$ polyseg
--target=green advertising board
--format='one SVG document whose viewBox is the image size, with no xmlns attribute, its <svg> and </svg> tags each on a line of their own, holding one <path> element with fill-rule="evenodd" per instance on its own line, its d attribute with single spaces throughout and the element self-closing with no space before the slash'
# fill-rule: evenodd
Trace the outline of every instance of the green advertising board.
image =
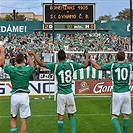
<svg viewBox="0 0 133 133">
<path fill-rule="evenodd" d="M 21 21 L 1 21 L 0 24 L 0 34 L 3 36 L 5 36 L 10 33 L 13 34 L 17 34 L 15 35 L 22 34 L 31 34 L 34 30 L 35 29 L 42 29 L 43 27 L 43 22 L 41 21 L 25 21 L 27 22 Z"/>
<path fill-rule="evenodd" d="M 71 23 L 65 24 L 55 24 L 54 28 L 55 32 L 56 35 L 57 31 L 59 33 L 65 34 L 67 33 L 71 34 L 75 32 L 89 32 L 93 30 L 94 32 L 97 31 L 99 32 L 101 30 L 106 31 L 108 28 L 108 32 L 115 35 L 124 36 L 130 36 L 130 21 L 128 20 L 124 20 L 120 21 L 116 20 L 111 20 L 113 21 L 97 21 L 93 24 L 69 24 Z M 18 35 L 19 34 L 32 34 L 35 29 L 35 31 L 42 30 L 47 33 L 52 33 L 52 24 L 44 24 L 43 21 L 25 21 L 27 22 L 21 21 L 1 21 L 0 24 L 0 35 L 5 36 L 9 34 L 9 33 Z"/>
<path fill-rule="evenodd" d="M 105 21 L 96 21 L 96 28 L 99 29 L 109 29 L 109 33 L 114 34 L 112 35 L 126 36 L 130 36 L 130 21 L 128 20 L 115 20 L 107 21 L 103 20 Z"/>
</svg>

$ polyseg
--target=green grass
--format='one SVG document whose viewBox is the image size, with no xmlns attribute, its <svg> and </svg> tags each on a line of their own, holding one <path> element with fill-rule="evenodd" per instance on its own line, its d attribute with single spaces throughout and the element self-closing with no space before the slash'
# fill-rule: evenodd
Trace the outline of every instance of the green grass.
<svg viewBox="0 0 133 133">
<path fill-rule="evenodd" d="M 113 129 L 111 121 L 110 108 L 111 98 L 103 97 L 105 98 L 87 97 L 76 97 L 75 100 L 76 100 L 77 112 L 76 111 L 75 117 L 77 125 L 77 133 L 115 133 L 114 129 Z M 49 98 L 48 97 L 48 96 L 43 96 L 44 98 L 45 97 L 45 100 L 41 100 L 42 96 L 35 96 L 30 96 L 30 100 L 32 115 L 28 120 L 27 131 L 29 133 L 58 133 L 57 126 L 57 125 L 56 102 L 53 101 L 53 97 Z M 9 133 L 10 131 L 10 97 L 0 97 L 0 133 Z M 64 133 L 70 133 L 69 120 L 68 122 L 67 114 L 65 114 L 64 127 Z M 129 133 L 132 133 L 133 129 L 133 118 L 132 120 L 133 116 L 131 113 L 130 118 L 130 124 Z M 19 133 L 20 124 L 19 121 L 19 116 L 17 122 L 18 133 Z M 120 115 L 119 119 L 122 129 L 122 118 Z M 35 97 L 39 97 L 39 101 L 34 99 Z"/>
</svg>

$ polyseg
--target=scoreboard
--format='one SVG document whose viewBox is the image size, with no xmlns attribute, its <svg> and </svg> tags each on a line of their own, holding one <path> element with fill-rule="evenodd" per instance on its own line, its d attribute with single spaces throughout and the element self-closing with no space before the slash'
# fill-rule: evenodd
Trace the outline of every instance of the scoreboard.
<svg viewBox="0 0 133 133">
<path fill-rule="evenodd" d="M 54 7 L 52 4 L 53 3 L 43 3 L 43 22 L 44 24 L 43 28 L 46 29 L 52 29 L 52 23 L 54 20 L 54 28 L 57 29 L 89 29 L 87 28 L 94 29 L 95 27 L 95 3 L 54 3 Z M 53 12 L 54 9 L 54 14 Z"/>
<path fill-rule="evenodd" d="M 82 30 L 95 29 L 95 24 L 54 24 L 54 29 L 59 30 Z M 44 25 L 43 29 L 48 30 L 52 30 L 53 26 L 52 24 L 44 24 Z"/>
</svg>

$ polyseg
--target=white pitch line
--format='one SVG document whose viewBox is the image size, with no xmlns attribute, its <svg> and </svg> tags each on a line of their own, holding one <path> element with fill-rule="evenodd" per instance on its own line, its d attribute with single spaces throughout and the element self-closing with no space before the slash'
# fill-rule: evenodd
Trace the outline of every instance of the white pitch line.
<svg viewBox="0 0 133 133">
<path fill-rule="evenodd" d="M 110 98 L 112 96 L 77 96 L 76 94 L 75 98 Z"/>
<path fill-rule="evenodd" d="M 81 116 L 106 116 L 111 114 L 75 114 L 75 115 L 80 117 Z M 31 117 L 51 117 L 56 116 L 58 115 L 53 115 L 55 114 L 51 115 L 31 115 Z M 0 118 L 8 118 L 12 116 L 10 116 L 0 116 Z"/>
<path fill-rule="evenodd" d="M 76 117 L 85 116 L 85 117 L 88 116 L 110 116 L 112 114 L 108 113 L 110 114 L 75 114 Z M 53 114 L 53 115 L 31 115 L 31 117 L 52 117 L 55 116 L 54 117 L 58 115 L 54 114 L 56 115 Z M 10 118 L 12 116 L 0 116 L 0 119 L 5 118 Z M 132 115 L 132 114 L 131 113 L 131 115 Z"/>
</svg>

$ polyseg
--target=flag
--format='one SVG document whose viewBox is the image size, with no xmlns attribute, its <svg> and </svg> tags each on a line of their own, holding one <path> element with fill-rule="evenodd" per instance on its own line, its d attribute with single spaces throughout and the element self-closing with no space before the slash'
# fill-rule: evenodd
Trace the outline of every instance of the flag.
<svg viewBox="0 0 133 133">
<path fill-rule="evenodd" d="M 90 79 L 102 79 L 102 70 L 97 70 L 94 68 L 90 66 L 86 67 L 88 68 L 77 69 L 79 70 L 74 71 L 73 79 L 76 80 Z"/>
</svg>

